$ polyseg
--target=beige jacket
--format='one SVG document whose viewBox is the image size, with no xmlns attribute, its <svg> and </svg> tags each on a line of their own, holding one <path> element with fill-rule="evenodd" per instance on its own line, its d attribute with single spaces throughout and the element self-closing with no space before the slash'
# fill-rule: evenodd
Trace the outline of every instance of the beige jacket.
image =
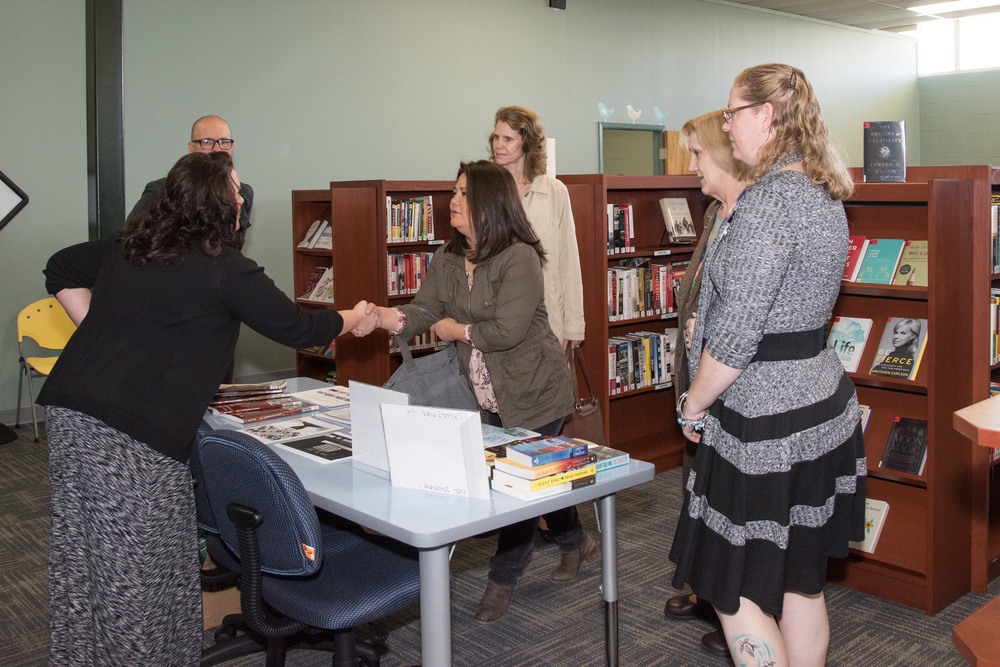
<svg viewBox="0 0 1000 667">
<path fill-rule="evenodd" d="M 543 265 L 545 303 L 551 328 L 558 340 L 584 340 L 585 329 L 581 267 L 574 220 L 567 188 L 564 184 L 543 174 L 535 178 L 528 193 L 522 200 L 528 218 L 546 253 L 546 261 Z"/>
</svg>

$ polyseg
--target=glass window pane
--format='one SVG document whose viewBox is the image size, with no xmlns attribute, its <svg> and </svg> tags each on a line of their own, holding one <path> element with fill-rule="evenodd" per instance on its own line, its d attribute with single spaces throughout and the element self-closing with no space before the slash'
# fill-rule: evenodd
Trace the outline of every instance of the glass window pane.
<svg viewBox="0 0 1000 667">
<path fill-rule="evenodd" d="M 936 20 L 919 23 L 917 27 L 918 51 L 918 75 L 956 71 L 955 25 L 955 20 Z"/>
<path fill-rule="evenodd" d="M 996 47 L 995 41 L 1000 30 L 1000 13 L 995 13 L 962 18 L 958 20 L 959 30 L 959 49 L 958 63 L 961 70 L 992 68 L 1000 67 L 1000 51 Z"/>
</svg>

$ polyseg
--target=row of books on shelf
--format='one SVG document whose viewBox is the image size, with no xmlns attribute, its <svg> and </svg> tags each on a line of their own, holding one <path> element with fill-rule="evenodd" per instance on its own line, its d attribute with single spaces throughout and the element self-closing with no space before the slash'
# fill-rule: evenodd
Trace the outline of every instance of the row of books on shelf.
<svg viewBox="0 0 1000 667">
<path fill-rule="evenodd" d="M 1000 194 L 993 194 L 991 197 L 991 206 L 990 210 L 992 250 L 991 255 L 992 273 L 1000 273 Z"/>
<path fill-rule="evenodd" d="M 502 456 L 494 458 L 490 485 L 494 491 L 526 501 L 535 500 L 593 484 L 599 472 L 629 463 L 629 453 L 612 448 L 562 436 L 529 438 L 506 445 Z"/>
<path fill-rule="evenodd" d="M 416 294 L 422 284 L 434 253 L 423 252 L 387 254 L 388 270 L 388 292 L 391 296 Z"/>
<path fill-rule="evenodd" d="M 609 255 L 635 253 L 636 247 L 634 208 L 631 203 L 616 204 L 612 203 L 607 205 L 607 230 L 608 234 L 607 251 Z M 659 202 L 667 235 L 671 244 L 691 244 L 697 242 L 697 232 L 687 199 L 679 198 L 662 198 Z"/>
<path fill-rule="evenodd" d="M 663 316 L 674 312 L 677 287 L 686 270 L 687 262 L 678 262 L 671 264 L 663 264 L 651 263 L 648 259 L 638 260 L 622 260 L 622 265 L 610 267 L 607 274 L 608 296 L 608 321 L 621 321 L 650 316 Z"/>
<path fill-rule="evenodd" d="M 990 351 L 991 365 L 996 364 L 1000 361 L 1000 288 L 991 288 L 990 299 Z"/>
<path fill-rule="evenodd" d="M 641 331 L 608 338 L 609 395 L 614 395 L 651 386 L 658 387 L 671 385 L 673 359 L 677 336 L 677 328 L 667 328 L 662 332 L 653 332 Z"/>
<path fill-rule="evenodd" d="M 927 342 L 927 319 L 919 318 L 888 317 L 883 328 L 876 353 L 868 371 L 870 375 L 909 380 L 915 379 Z M 833 319 L 826 344 L 835 351 L 848 372 L 856 373 L 874 323 L 868 318 L 838 316 Z"/>
<path fill-rule="evenodd" d="M 304 300 L 315 301 L 332 304 L 334 301 L 334 287 L 333 272 L 331 267 L 315 267 L 307 279 L 299 293 L 298 298 Z"/>
<path fill-rule="evenodd" d="M 426 332 L 414 337 L 408 341 L 410 351 L 415 351 L 432 349 L 440 347 L 443 342 L 436 334 L 429 330 Z M 389 336 L 389 349 L 390 353 L 398 353 L 400 349 L 397 343 L 395 336 Z"/>
<path fill-rule="evenodd" d="M 842 276 L 843 281 L 874 284 L 917 286 L 928 286 L 928 242 L 924 240 L 909 240 L 886 238 L 870 238 L 860 235 L 851 235 L 849 239 L 849 250 Z"/>
<path fill-rule="evenodd" d="M 387 196 L 386 203 L 387 221 L 386 230 L 388 242 L 408 242 L 427 241 L 435 239 L 432 196 L 428 195 L 401 201 L 393 201 L 391 197 Z"/>
<path fill-rule="evenodd" d="M 332 227 L 329 221 L 322 219 L 316 219 L 310 226 L 303 237 L 297 245 L 300 249 L 305 248 L 328 249 L 332 249 Z"/>
</svg>

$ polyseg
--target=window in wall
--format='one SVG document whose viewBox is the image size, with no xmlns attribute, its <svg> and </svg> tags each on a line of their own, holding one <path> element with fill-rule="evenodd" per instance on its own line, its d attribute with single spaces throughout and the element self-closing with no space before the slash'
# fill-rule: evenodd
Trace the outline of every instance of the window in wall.
<svg viewBox="0 0 1000 667">
<path fill-rule="evenodd" d="M 1000 51 L 995 48 L 994 40 L 1000 29 L 1000 13 L 978 15 L 954 20 L 942 19 L 919 23 L 916 30 L 902 33 L 918 39 L 918 75 L 925 75 L 977 69 L 1000 68 Z"/>
</svg>

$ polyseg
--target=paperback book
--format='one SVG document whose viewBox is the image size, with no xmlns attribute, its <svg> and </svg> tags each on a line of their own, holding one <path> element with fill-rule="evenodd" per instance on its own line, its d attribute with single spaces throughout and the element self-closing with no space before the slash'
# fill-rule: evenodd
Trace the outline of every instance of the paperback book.
<svg viewBox="0 0 1000 667">
<path fill-rule="evenodd" d="M 588 445 L 579 443 L 562 436 L 554 436 L 536 440 L 507 446 L 507 458 L 527 466 L 535 466 L 587 454 Z"/>
<path fill-rule="evenodd" d="M 846 371 L 851 372 L 856 372 L 872 326 L 872 320 L 867 318 L 839 317 L 834 318 L 827 341 L 828 346 L 836 352 Z"/>
<path fill-rule="evenodd" d="M 597 462 L 597 457 L 593 453 L 575 457 L 536 466 L 527 466 L 502 456 L 494 460 L 494 471 L 501 471 L 510 475 L 529 480 L 538 479 Z"/>
<path fill-rule="evenodd" d="M 910 240 L 905 242 L 903 250 L 892 283 L 896 285 L 917 286 L 928 286 L 928 240 Z"/>
<path fill-rule="evenodd" d="M 880 463 L 879 467 L 916 475 L 922 474 L 926 462 L 927 450 L 927 420 L 895 417 Z"/>
<path fill-rule="evenodd" d="M 503 484 L 495 484 L 492 488 L 496 492 L 516 498 L 523 501 L 528 502 L 563 493 L 586 486 L 594 484 L 596 480 L 596 475 L 590 475 L 588 476 L 535 490 L 528 491 Z"/>
<path fill-rule="evenodd" d="M 313 248 L 323 231 L 329 227 L 329 222 L 322 219 L 316 219 L 310 226 L 303 237 L 297 245 L 298 248 Z"/>
<path fill-rule="evenodd" d="M 627 465 L 630 459 L 629 453 L 606 446 L 600 445 L 590 445 L 588 451 L 589 455 L 596 458 L 596 471 L 599 472 L 620 466 Z"/>
<path fill-rule="evenodd" d="M 905 182 L 906 170 L 905 141 L 905 121 L 864 121 L 864 151 L 863 155 L 865 182 Z"/>
<path fill-rule="evenodd" d="M 904 245 L 904 239 L 870 239 L 863 258 L 861 264 L 856 281 L 862 283 L 885 284 L 891 284 L 897 268 Z"/>
<path fill-rule="evenodd" d="M 697 234 L 687 199 L 683 198 L 662 198 L 659 202 L 670 242 L 676 244 L 689 244 L 697 241 Z"/>
<path fill-rule="evenodd" d="M 863 434 L 866 430 L 871 416 L 871 410 L 870 406 L 862 404 L 858 404 L 861 411 L 861 425 Z"/>
<path fill-rule="evenodd" d="M 884 328 L 870 371 L 871 375 L 910 380 L 915 379 L 927 340 L 927 319 L 911 318 L 889 317 Z"/>
<path fill-rule="evenodd" d="M 327 267 L 311 293 L 307 298 L 308 300 L 329 303 L 334 303 L 334 284 L 332 268 Z"/>
<path fill-rule="evenodd" d="M 507 473 L 494 466 L 493 479 L 493 486 L 503 485 L 526 491 L 533 491 L 568 482 L 584 477 L 597 475 L 596 464 L 593 463 L 562 472 L 534 479 L 528 479 Z"/>
<path fill-rule="evenodd" d="M 314 268 L 312 272 L 306 280 L 298 296 L 301 299 L 310 299 L 318 284 L 330 270 L 330 268 L 319 266 Z"/>
<path fill-rule="evenodd" d="M 876 549 L 878 540 L 884 526 L 889 508 L 888 502 L 880 500 L 866 498 L 865 505 L 865 515 L 864 536 L 863 540 L 849 542 L 850 547 L 854 548 L 867 553 L 873 553 Z"/>
<path fill-rule="evenodd" d="M 284 417 L 317 410 L 319 406 L 313 403 L 295 398 L 289 395 L 276 395 L 263 400 L 250 400 L 211 404 L 210 409 L 222 418 L 235 423 L 243 424 L 263 421 L 280 417 Z"/>
</svg>

